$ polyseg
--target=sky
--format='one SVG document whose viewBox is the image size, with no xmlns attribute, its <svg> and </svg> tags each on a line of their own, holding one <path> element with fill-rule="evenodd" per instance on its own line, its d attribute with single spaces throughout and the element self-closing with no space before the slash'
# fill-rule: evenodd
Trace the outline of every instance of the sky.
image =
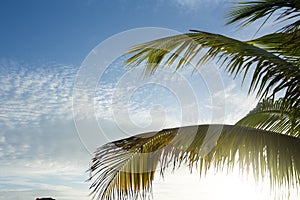
<svg viewBox="0 0 300 200">
<path fill-rule="evenodd" d="M 225 26 L 224 15 L 231 4 L 226 0 L 114 0 L 63 0 L 30 0 L 24 1 L 8 0 L 0 2 L 0 22 L 1 26 L 0 43 L 0 164 L 0 200 L 20 199 L 25 200 L 51 196 L 59 200 L 88 199 L 90 182 L 85 182 L 89 177 L 87 171 L 92 154 L 98 147 L 110 141 L 143 132 L 185 125 L 211 123 L 225 123 L 232 124 L 245 115 L 256 105 L 257 101 L 253 95 L 247 95 L 247 87 L 241 87 L 241 78 L 234 80 L 214 62 L 210 62 L 193 74 L 193 67 L 189 66 L 175 73 L 173 69 L 160 69 L 154 76 L 143 77 L 143 66 L 131 71 L 124 67 L 127 57 L 122 55 L 131 45 L 174 34 L 187 32 L 190 28 L 223 34 L 241 39 L 252 38 L 256 32 L 257 24 L 238 31 L 235 26 Z M 158 177 L 155 181 L 154 199 L 177 199 L 168 192 L 182 186 L 183 190 L 190 193 L 183 185 L 191 181 L 196 185 L 195 180 L 189 180 L 182 169 L 177 177 L 170 174 L 170 179 L 162 180 Z M 207 182 L 199 182 L 204 199 L 219 199 L 220 196 L 209 196 L 208 191 L 214 191 L 215 180 L 211 178 L 211 190 L 203 187 Z M 184 180 L 180 186 L 171 184 L 179 180 Z M 273 29 L 267 26 L 266 30 Z"/>
</svg>

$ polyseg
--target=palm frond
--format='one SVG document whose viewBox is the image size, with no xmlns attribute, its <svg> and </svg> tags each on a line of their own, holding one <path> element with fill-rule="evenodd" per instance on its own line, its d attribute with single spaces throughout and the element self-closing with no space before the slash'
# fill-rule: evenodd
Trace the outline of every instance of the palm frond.
<svg viewBox="0 0 300 200">
<path fill-rule="evenodd" d="M 216 58 L 221 65 L 225 65 L 225 69 L 231 74 L 235 76 L 243 72 L 245 78 L 253 67 L 252 81 L 249 88 L 249 92 L 254 92 L 257 88 L 257 96 L 264 97 L 270 94 L 274 95 L 279 91 L 284 91 L 286 95 L 285 99 L 293 99 L 295 104 L 299 104 L 300 98 L 300 76 L 299 63 L 290 62 L 263 49 L 246 42 L 239 41 L 222 35 L 209 33 L 200 31 L 196 31 L 190 33 L 163 38 L 138 45 L 130 49 L 128 54 L 134 54 L 127 61 L 127 66 L 137 66 L 143 62 L 146 62 L 146 73 L 154 73 L 161 63 L 167 66 L 177 63 L 176 70 L 195 60 L 193 59 L 204 51 L 204 54 L 197 62 L 195 67 L 197 68 L 202 64 L 212 59 Z"/>
<path fill-rule="evenodd" d="M 250 41 L 248 41 L 248 44 L 253 44 L 262 48 L 274 54 L 276 54 L 282 56 L 290 62 L 294 63 L 295 67 L 300 65 L 300 31 L 296 31 L 298 32 L 288 33 L 272 33 Z"/>
<path fill-rule="evenodd" d="M 141 134 L 130 138 L 109 143 L 101 147 L 96 151 L 95 156 L 92 160 L 90 169 L 91 175 L 90 179 L 98 176 L 90 188 L 93 188 L 93 192 L 94 194 L 93 199 L 126 199 L 126 197 L 133 197 L 134 200 L 138 196 L 145 197 L 151 192 L 151 183 L 153 180 L 155 171 L 157 167 L 161 153 L 163 147 L 169 144 L 175 134 L 162 132 L 160 133 L 151 133 Z"/>
<path fill-rule="evenodd" d="M 290 107 L 288 102 L 285 102 L 282 98 L 275 101 L 272 99 L 265 99 L 257 105 L 249 114 L 237 122 L 237 125 L 241 126 L 250 127 L 276 132 L 289 135 L 300 138 L 300 107 Z"/>
<path fill-rule="evenodd" d="M 240 2 L 236 2 L 237 6 L 233 7 L 231 11 L 227 14 L 228 24 L 240 22 L 240 26 L 245 26 L 258 20 L 258 19 L 266 18 L 262 25 L 264 25 L 268 19 L 278 11 L 279 16 L 276 19 L 276 21 L 284 21 L 297 18 L 299 15 L 300 5 L 300 1 L 296 0 L 261 0 L 259 1 Z M 282 28 L 288 31 L 296 30 L 299 25 L 300 21 L 299 20 L 295 23 L 290 24 Z"/>
<path fill-rule="evenodd" d="M 296 21 L 283 27 L 280 31 L 279 29 L 280 32 L 289 33 L 298 32 L 300 29 L 300 20 L 296 20 Z M 299 18 L 300 16 L 300 14 L 297 14 L 292 17 L 291 16 L 291 20 L 293 18 Z"/>
<path fill-rule="evenodd" d="M 296 188 L 300 186 L 300 139 L 289 136 L 267 131 L 244 127 L 225 125 L 201 125 L 178 128 L 167 129 L 154 133 L 146 133 L 117 141 L 105 145 L 97 150 L 91 164 L 90 170 L 94 181 L 91 187 L 95 199 L 107 200 L 114 199 L 135 199 L 139 196 L 146 197 L 151 191 L 154 173 L 158 170 L 162 175 L 167 167 L 174 167 L 174 169 L 181 164 L 186 164 L 191 167 L 198 166 L 199 173 L 203 175 L 213 166 L 220 171 L 225 167 L 231 170 L 237 164 L 243 173 L 248 173 L 249 168 L 253 170 L 255 180 L 260 181 L 264 176 L 269 176 L 272 188 L 275 193 L 277 189 L 284 189 L 288 192 L 290 188 Z"/>
</svg>

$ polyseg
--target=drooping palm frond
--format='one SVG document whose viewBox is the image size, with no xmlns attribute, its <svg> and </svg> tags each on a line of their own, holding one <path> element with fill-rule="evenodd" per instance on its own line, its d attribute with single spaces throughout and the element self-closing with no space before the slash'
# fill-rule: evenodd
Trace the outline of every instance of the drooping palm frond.
<svg viewBox="0 0 300 200">
<path fill-rule="evenodd" d="M 190 33 L 168 37 L 152 41 L 132 47 L 127 54 L 135 54 L 127 60 L 127 65 L 132 66 L 137 66 L 144 61 L 146 62 L 146 72 L 152 73 L 162 64 L 168 66 L 176 63 L 176 69 L 180 68 L 187 64 L 192 62 L 200 53 L 204 52 L 204 54 L 196 63 L 196 68 L 211 59 L 216 59 L 221 65 L 225 65 L 225 69 L 231 74 L 235 76 L 240 73 L 244 73 L 244 78 L 247 76 L 251 68 L 253 69 L 252 80 L 249 88 L 249 92 L 254 92 L 257 88 L 257 96 L 264 97 L 270 94 L 274 94 L 280 91 L 284 91 L 286 95 L 285 98 L 293 100 L 293 104 L 299 104 L 300 90 L 300 76 L 299 63 L 290 62 L 261 48 L 255 46 L 249 43 L 241 41 L 221 35 L 198 31 L 193 32 L 195 33 Z"/>
<path fill-rule="evenodd" d="M 252 44 L 260 47 L 274 54 L 284 57 L 288 62 L 292 62 L 295 66 L 300 66 L 300 31 L 298 31 L 294 33 L 275 33 L 269 34 L 264 36 L 247 42 L 248 44 Z"/>
<path fill-rule="evenodd" d="M 145 197 L 151 192 L 151 183 L 154 178 L 154 174 L 158 164 L 162 152 L 162 148 L 170 143 L 175 135 L 175 132 L 162 132 L 160 133 L 148 133 L 134 136 L 130 138 L 109 143 L 101 147 L 96 151 L 95 156 L 92 161 L 90 169 L 91 175 L 90 179 L 98 176 L 90 188 L 92 188 L 94 194 L 93 199 L 125 199 L 132 196 L 134 200 L 138 196 Z"/>
<path fill-rule="evenodd" d="M 259 129 L 267 130 L 280 133 L 289 135 L 300 138 L 300 107 L 290 107 L 288 102 L 286 102 L 281 99 L 275 101 L 272 99 L 265 99 L 257 105 L 250 113 L 236 123 L 238 125 L 246 127 L 251 127 Z"/>
<path fill-rule="evenodd" d="M 259 0 L 261 1 L 237 2 L 236 3 L 238 6 L 233 7 L 231 11 L 227 14 L 228 24 L 240 22 L 240 26 L 245 26 L 258 20 L 265 18 L 265 19 L 262 25 L 264 25 L 270 17 L 276 13 L 279 14 L 275 21 L 284 21 L 298 18 L 300 14 L 300 0 Z M 282 30 L 288 32 L 292 31 L 299 30 L 300 20 L 297 21 L 285 26 Z"/>
<path fill-rule="evenodd" d="M 237 164 L 241 171 L 248 173 L 250 169 L 253 170 L 254 178 L 260 181 L 264 176 L 269 176 L 272 189 L 275 193 L 277 189 L 284 189 L 288 192 L 292 187 L 296 188 L 300 186 L 300 139 L 289 136 L 267 131 L 244 127 L 225 125 L 200 125 L 179 128 L 167 129 L 154 133 L 146 133 L 117 141 L 107 144 L 97 150 L 90 169 L 94 182 L 91 187 L 95 199 L 107 200 L 114 199 L 135 199 L 139 196 L 146 197 L 151 190 L 151 185 L 155 172 L 163 174 L 166 167 L 176 167 L 184 163 L 190 166 L 198 166 L 199 173 L 203 175 L 213 166 L 217 170 L 222 170 L 224 167 L 230 170 Z"/>
</svg>

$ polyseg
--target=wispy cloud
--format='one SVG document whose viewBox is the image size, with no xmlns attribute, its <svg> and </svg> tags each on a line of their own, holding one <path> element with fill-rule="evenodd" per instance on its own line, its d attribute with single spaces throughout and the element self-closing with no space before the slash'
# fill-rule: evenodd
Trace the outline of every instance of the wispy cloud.
<svg viewBox="0 0 300 200">
<path fill-rule="evenodd" d="M 0 61 L 0 90 L 1 96 L 0 101 L 1 105 L 0 110 L 0 124 L 1 128 L 0 137 L 0 166 L 1 172 L 0 191 L 0 198 L 11 199 L 33 199 L 39 196 L 44 196 L 65 197 L 59 199 L 72 199 L 67 191 L 76 196 L 78 188 L 88 194 L 88 190 L 83 183 L 87 176 L 84 171 L 88 168 L 89 155 L 85 150 L 77 136 L 72 118 L 72 90 L 73 84 L 78 68 L 72 66 L 68 66 L 55 64 L 31 65 L 21 62 L 4 59 Z M 60 183 L 54 181 L 60 179 Z M 81 179 L 81 183 L 77 182 Z"/>
<path fill-rule="evenodd" d="M 73 189 L 69 187 L 57 187 L 59 188 L 52 189 L 46 188 L 48 189 L 38 189 L 34 190 L 30 189 L 25 190 L 25 189 L 2 190 L 0 190 L 0 200 L 13 200 L 15 199 L 30 200 L 34 199 L 38 197 L 54 197 L 55 199 L 64 200 L 82 199 L 82 200 L 86 199 L 90 199 L 86 193 L 85 190 L 81 189 Z"/>
<path fill-rule="evenodd" d="M 82 183 L 88 176 L 85 171 L 88 167 L 90 156 L 86 150 L 93 151 L 97 147 L 110 140 L 150 130 L 158 130 L 165 127 L 172 127 L 191 124 L 218 122 L 234 123 L 241 116 L 247 113 L 250 107 L 256 105 L 252 97 L 248 100 L 246 92 L 242 91 L 235 82 L 221 73 L 224 83 L 224 88 L 217 90 L 211 88 L 209 80 L 215 80 L 216 74 L 211 74 L 211 66 L 206 66 L 200 74 L 192 74 L 191 69 L 180 71 L 176 73 L 172 70 L 159 70 L 155 75 L 148 77 L 143 77 L 139 68 L 130 72 L 121 67 L 124 60 L 114 63 L 103 76 L 99 78 L 99 83 L 91 95 L 84 91 L 79 94 L 81 98 L 92 98 L 93 105 L 91 107 L 93 111 L 91 116 L 85 116 L 86 106 L 82 105 L 76 114 L 86 118 L 87 122 L 92 118 L 98 120 L 96 126 L 91 126 L 87 123 L 83 132 L 77 132 L 74 124 L 72 110 L 72 99 L 77 98 L 73 93 L 73 87 L 77 75 L 78 67 L 52 64 L 38 66 L 9 60 L 1 60 L 0 65 L 1 69 L 0 76 L 1 92 L 0 123 L 2 129 L 0 133 L 0 169 L 6 173 L 1 175 L 0 188 L 0 196 L 4 196 L 8 199 L 18 198 L 23 195 L 29 200 L 37 196 L 52 194 L 61 199 L 72 199 L 71 194 L 77 194 L 75 190 L 80 189 L 77 196 L 83 196 L 89 192 L 86 185 Z M 226 115 L 225 120 L 219 119 L 214 119 L 214 112 L 220 112 L 217 116 Z M 88 138 L 90 143 L 83 146 L 81 141 L 84 137 Z M 214 102 L 226 101 L 224 109 Z M 101 126 L 103 132 L 100 134 L 97 126 Z"/>
<path fill-rule="evenodd" d="M 169 0 L 167 1 L 178 6 L 179 8 L 193 10 L 198 10 L 200 8 L 205 8 L 218 5 L 218 4 L 222 4 L 230 2 L 232 2 L 233 1 L 225 0 Z"/>
<path fill-rule="evenodd" d="M 48 120 L 68 118 L 69 119 L 72 117 L 71 112 L 71 101 L 72 87 L 77 69 L 72 66 L 57 65 L 35 66 L 31 66 L 27 64 L 19 63 L 9 60 L 0 60 L 0 66 L 1 70 L 0 77 L 0 83 L 1 87 L 0 89 L 1 97 L 0 101 L 1 105 L 0 110 L 0 122 L 2 126 L 4 125 L 12 128 L 21 126 L 22 125 L 38 125 L 43 120 Z"/>
</svg>

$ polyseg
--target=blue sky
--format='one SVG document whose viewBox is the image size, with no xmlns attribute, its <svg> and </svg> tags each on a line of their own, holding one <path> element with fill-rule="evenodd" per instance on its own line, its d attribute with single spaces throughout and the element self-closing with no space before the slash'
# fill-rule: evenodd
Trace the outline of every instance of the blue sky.
<svg viewBox="0 0 300 200">
<path fill-rule="evenodd" d="M 257 25 L 238 31 L 232 26 L 225 26 L 224 15 L 230 5 L 227 0 L 155 0 L 151 1 L 141 0 L 81 0 L 49 1 L 30 0 L 24 1 L 9 0 L 0 2 L 0 22 L 1 26 L 0 49 L 0 160 L 0 200 L 22 199 L 29 200 L 44 196 L 52 196 L 58 199 L 70 200 L 76 198 L 89 199 L 89 183 L 84 182 L 88 177 L 87 169 L 91 155 L 95 148 L 109 141 L 142 132 L 183 125 L 201 123 L 234 123 L 254 107 L 257 101 L 253 95 L 247 96 L 247 88 L 240 88 L 240 79 L 233 80 L 214 63 L 209 63 L 193 75 L 191 66 L 176 73 L 172 70 L 159 70 L 155 76 L 142 78 L 142 67 L 129 73 L 124 67 L 125 58 L 115 52 L 123 52 L 131 42 L 144 42 L 151 38 L 196 29 L 228 35 L 243 39 L 253 37 Z M 168 199 L 168 189 L 160 180 L 155 187 L 160 188 L 159 199 Z M 107 60 L 93 60 L 93 56 L 99 58 L 106 53 L 117 55 L 112 61 L 102 65 Z M 95 77 L 93 73 L 101 68 L 103 72 L 101 76 Z M 86 72 L 87 63 L 97 67 Z M 95 78 L 95 87 L 88 87 L 93 78 Z M 273 29 L 267 26 L 265 30 Z M 150 29 L 145 27 L 158 27 Z"/>
<path fill-rule="evenodd" d="M 112 35 L 130 29 L 140 27 L 161 27 L 173 29 L 183 32 L 197 28 L 203 30 L 216 31 L 224 31 L 223 10 L 230 5 L 223 0 L 208 1 L 190 0 L 180 1 L 172 0 L 138 1 L 120 0 L 112 1 L 106 0 L 102 1 L 92 0 L 40 1 L 36 0 L 30 1 L 21 1 L 13 0 L 1 2 L 0 14 L 1 32 L 1 43 L 0 54 L 5 57 L 29 61 L 55 62 L 79 65 L 90 50 L 94 48 L 97 44 Z M 208 24 L 208 20 L 214 22 Z"/>
</svg>

